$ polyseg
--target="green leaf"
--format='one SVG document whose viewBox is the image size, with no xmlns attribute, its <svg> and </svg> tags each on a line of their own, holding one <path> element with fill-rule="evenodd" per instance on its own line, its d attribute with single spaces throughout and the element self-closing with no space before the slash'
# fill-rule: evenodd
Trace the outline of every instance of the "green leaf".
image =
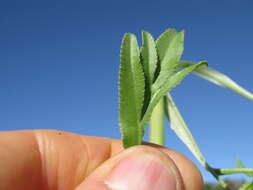
<svg viewBox="0 0 253 190">
<path fill-rule="evenodd" d="M 168 51 L 170 51 L 171 42 L 173 39 L 178 33 L 175 29 L 167 29 L 166 31 L 161 34 L 158 38 L 156 43 L 157 45 L 158 52 L 160 61 L 163 62 L 167 60 L 168 60 Z"/>
<path fill-rule="evenodd" d="M 227 185 L 223 179 L 219 176 L 220 174 L 220 170 L 218 169 L 212 168 L 207 162 L 204 156 L 200 150 L 195 140 L 185 122 L 181 114 L 177 108 L 174 101 L 171 96 L 172 95 L 168 94 L 165 100 L 167 101 L 165 105 L 169 106 L 165 109 L 165 113 L 169 119 L 171 127 L 180 139 L 189 149 L 200 163 L 204 167 L 215 177 L 223 188 L 229 190 L 228 186 Z"/>
<path fill-rule="evenodd" d="M 135 36 L 129 33 L 124 35 L 122 43 L 121 51 L 120 56 L 120 62 L 119 85 L 119 121 L 123 138 L 124 147 L 126 148 L 135 145 L 141 144 L 143 133 L 142 129 L 140 125 L 141 113 L 143 104 L 144 94 L 144 75 L 141 63 L 140 62 L 140 55 L 138 46 L 137 41 Z"/>
<path fill-rule="evenodd" d="M 239 189 L 240 190 L 253 190 L 253 182 L 247 182 L 243 184 Z"/>
<path fill-rule="evenodd" d="M 245 168 L 245 167 L 241 160 L 240 159 L 236 159 L 236 167 L 239 168 Z"/>
<path fill-rule="evenodd" d="M 156 45 L 157 43 L 157 50 L 158 54 L 160 71 L 156 80 L 153 86 L 152 87 L 152 92 L 154 92 L 158 89 L 161 88 L 171 75 L 175 72 L 178 61 L 179 61 L 183 51 L 184 47 L 184 32 L 177 32 L 173 29 L 169 29 L 164 32 L 158 39 Z"/>
<path fill-rule="evenodd" d="M 164 110 L 169 112 L 165 113 L 168 115 L 171 127 L 184 144 L 190 149 L 193 154 L 201 164 L 202 164 L 205 168 L 207 164 L 205 158 L 201 152 L 190 131 L 187 126 L 184 120 L 176 106 L 171 96 L 168 94 L 166 99 L 168 108 Z"/>
<path fill-rule="evenodd" d="M 200 61 L 199 63 L 192 65 L 189 66 L 183 69 L 175 74 L 166 82 L 165 86 L 169 86 L 169 89 L 176 87 L 185 77 L 193 71 L 202 67 L 203 66 L 207 66 L 207 62 L 205 61 Z M 165 88 L 167 87 L 162 87 Z"/>
<path fill-rule="evenodd" d="M 150 103 L 145 113 L 141 122 L 141 125 L 144 127 L 146 123 L 150 118 L 153 110 L 154 108 L 162 97 L 166 95 L 169 91 L 177 85 L 191 72 L 197 68 L 201 66 L 206 65 L 206 62 L 200 62 L 200 63 L 193 65 L 190 66 L 184 69 L 173 75 L 165 81 L 165 84 L 160 88 L 156 90 L 153 94 L 151 98 Z M 154 89 L 151 90 L 154 91 Z"/>
<path fill-rule="evenodd" d="M 157 66 L 157 58 L 156 45 L 154 40 L 150 33 L 146 32 L 142 32 L 142 39 L 143 45 L 141 49 L 141 60 L 143 67 L 145 79 L 145 90 L 144 103 L 142 111 L 142 117 L 145 112 L 148 106 L 151 96 L 151 86 L 153 83 L 156 70 Z"/>
<path fill-rule="evenodd" d="M 248 91 L 239 85 L 237 83 L 227 76 L 213 69 L 205 67 L 203 67 L 198 69 L 193 73 L 196 75 L 211 82 L 215 84 L 229 89 L 253 101 L 253 94 Z M 188 66 L 193 64 L 195 63 L 185 61 L 181 61 L 178 65 L 179 69 L 180 67 L 183 68 L 186 66 Z"/>
<path fill-rule="evenodd" d="M 143 67 L 145 78 L 147 80 L 147 84 L 150 86 L 153 82 L 154 78 L 154 76 L 157 66 L 157 58 L 156 45 L 154 40 L 151 34 L 148 32 L 143 31 L 142 33 L 142 37 L 143 45 L 141 51 L 141 55 Z"/>
</svg>

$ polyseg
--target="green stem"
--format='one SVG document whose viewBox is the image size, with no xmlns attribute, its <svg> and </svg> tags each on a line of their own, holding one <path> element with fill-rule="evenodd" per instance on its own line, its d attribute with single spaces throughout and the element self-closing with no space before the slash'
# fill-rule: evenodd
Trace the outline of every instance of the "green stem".
<svg viewBox="0 0 253 190">
<path fill-rule="evenodd" d="M 161 99 L 153 110 L 150 121 L 150 142 L 161 145 L 163 146 L 164 144 L 164 100 L 162 97 Z"/>
<path fill-rule="evenodd" d="M 253 173 L 253 168 L 231 168 L 227 169 L 219 169 L 220 171 L 220 175 L 226 175 L 231 174 L 242 173 L 252 175 Z"/>
</svg>

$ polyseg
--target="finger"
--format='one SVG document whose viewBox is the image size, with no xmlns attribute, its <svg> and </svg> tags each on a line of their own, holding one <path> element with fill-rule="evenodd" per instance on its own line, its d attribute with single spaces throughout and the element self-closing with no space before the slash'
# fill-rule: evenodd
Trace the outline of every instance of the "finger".
<svg viewBox="0 0 253 190">
<path fill-rule="evenodd" d="M 0 173 L 0 181 L 5 183 L 0 183 L 0 189 L 7 189 L 12 190 L 16 189 L 23 190 L 36 189 L 40 190 L 45 189 L 73 189 L 91 173 L 96 168 L 102 164 L 107 159 L 123 150 L 121 142 L 122 141 L 105 138 L 83 136 L 65 132 L 49 130 L 39 130 L 34 131 L 26 131 L 4 132 L 0 133 L 0 158 L 2 163 Z M 178 164 L 178 168 L 181 173 L 183 180 L 187 187 L 193 187 L 189 189 L 197 189 L 198 184 L 202 184 L 201 178 L 198 171 L 190 161 L 181 155 L 171 150 L 162 147 L 158 147 L 163 151 L 164 151 Z M 192 178 L 190 174 L 194 174 Z"/>
<path fill-rule="evenodd" d="M 167 154 L 160 150 L 156 148 L 149 146 L 145 146 L 136 146 L 123 151 L 120 153 L 114 156 L 105 162 L 99 167 L 88 177 L 84 181 L 76 190 L 129 190 L 127 189 L 136 190 L 164 190 L 168 189 L 173 190 L 183 190 L 184 188 L 182 177 L 177 167 L 171 158 Z M 187 186 L 186 189 L 190 189 Z"/>
<path fill-rule="evenodd" d="M 48 130 L 35 130 L 33 131 L 25 131 L 3 132 L 0 133 L 0 157 L 1 163 L 0 176 L 0 189 L 17 190 L 32 190 L 36 189 L 41 190 L 69 190 L 73 189 L 88 175 L 97 167 L 111 156 L 112 150 L 112 139 L 84 136 L 74 134 L 60 131 Z M 120 145 L 116 147 L 120 150 Z"/>
</svg>

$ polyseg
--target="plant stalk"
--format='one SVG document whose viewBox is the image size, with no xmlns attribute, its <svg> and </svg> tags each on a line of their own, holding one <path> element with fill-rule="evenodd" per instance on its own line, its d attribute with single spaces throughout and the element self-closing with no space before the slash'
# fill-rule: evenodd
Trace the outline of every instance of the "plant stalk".
<svg viewBox="0 0 253 190">
<path fill-rule="evenodd" d="M 162 97 L 161 99 L 153 110 L 150 121 L 150 142 L 153 143 L 164 146 L 164 100 Z"/>
</svg>

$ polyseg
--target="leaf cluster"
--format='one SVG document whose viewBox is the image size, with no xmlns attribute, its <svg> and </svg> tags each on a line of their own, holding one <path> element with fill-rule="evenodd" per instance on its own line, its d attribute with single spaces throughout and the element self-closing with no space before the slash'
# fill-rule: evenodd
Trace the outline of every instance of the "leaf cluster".
<svg viewBox="0 0 253 190">
<path fill-rule="evenodd" d="M 138 48 L 138 43 L 134 34 L 126 33 L 123 38 L 120 55 L 119 89 L 119 122 L 125 148 L 132 146 L 141 144 L 144 133 L 144 128 L 151 116 L 153 110 L 161 98 L 163 98 L 170 90 L 178 85 L 185 77 L 187 75 L 196 69 L 208 63 L 202 61 L 201 63 L 188 65 L 179 71 L 176 71 L 180 64 L 180 60 L 184 47 L 184 31 L 177 32 L 175 29 L 168 29 L 160 35 L 158 39 L 155 41 L 151 34 L 145 31 L 142 32 L 142 47 Z"/>
</svg>

